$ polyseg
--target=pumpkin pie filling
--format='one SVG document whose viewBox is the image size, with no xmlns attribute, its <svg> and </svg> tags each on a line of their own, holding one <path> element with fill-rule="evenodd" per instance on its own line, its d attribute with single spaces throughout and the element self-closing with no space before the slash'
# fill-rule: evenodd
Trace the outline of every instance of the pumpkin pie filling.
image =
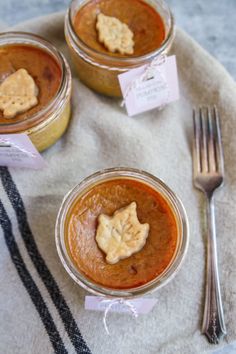
<svg viewBox="0 0 236 354">
<path fill-rule="evenodd" d="M 172 210 L 168 203 L 161 194 L 146 184 L 136 180 L 124 178 L 106 181 L 96 185 L 82 195 L 74 202 L 67 215 L 65 225 L 65 244 L 70 258 L 77 269 L 88 278 L 95 283 L 108 288 L 119 289 L 129 289 L 144 285 L 161 275 L 168 267 L 174 258 L 178 242 L 178 234 L 176 220 Z M 149 233 L 144 246 L 139 251 L 124 259 L 119 260 L 116 264 L 109 264 L 106 260 L 106 254 L 100 249 L 96 239 L 96 231 L 98 227 L 99 215 L 104 214 L 110 217 L 119 210 L 134 202 L 137 204 L 137 216 L 140 223 L 149 225 Z"/>
<path fill-rule="evenodd" d="M 125 56 L 119 53 L 112 53 L 106 49 L 104 45 L 99 42 L 98 37 L 98 32 L 96 29 L 97 16 L 101 13 L 107 16 L 113 17 L 119 20 L 123 23 L 127 25 L 134 35 L 133 39 L 135 44 L 133 54 L 127 54 L 128 57 L 133 57 L 145 55 L 155 50 L 160 47 L 165 38 L 165 27 L 162 19 L 158 12 L 151 6 L 144 1 L 140 0 L 92 0 L 82 7 L 77 13 L 73 22 L 74 29 L 79 38 L 87 45 L 91 48 L 99 52 L 106 53 L 107 55 L 120 57 Z"/>
<path fill-rule="evenodd" d="M 38 104 L 32 108 L 22 113 L 17 114 L 14 118 L 9 119 L 5 118 L 2 110 L 0 110 L 0 124 L 6 124 L 13 121 L 16 122 L 22 121 L 28 118 L 34 114 L 40 111 L 47 106 L 57 93 L 61 84 L 62 76 L 62 72 L 60 67 L 52 56 L 46 52 L 33 46 L 23 45 L 9 45 L 0 47 L 0 60 L 1 64 L 0 69 L 0 84 L 9 76 L 20 69 L 25 69 L 33 79 L 39 91 L 38 94 Z"/>
<path fill-rule="evenodd" d="M 70 117 L 71 75 L 70 69 L 65 59 L 61 53 L 47 41 L 42 38 L 26 32 L 6 32 L 0 34 L 0 134 L 19 134 L 24 133 L 28 135 L 32 142 L 39 151 L 42 151 L 49 147 L 59 139 L 65 131 L 68 125 Z"/>
</svg>

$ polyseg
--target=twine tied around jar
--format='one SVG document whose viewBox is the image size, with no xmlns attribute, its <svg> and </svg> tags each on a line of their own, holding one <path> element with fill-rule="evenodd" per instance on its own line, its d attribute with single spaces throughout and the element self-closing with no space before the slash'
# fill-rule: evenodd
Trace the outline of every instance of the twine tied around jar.
<svg viewBox="0 0 236 354">
<path fill-rule="evenodd" d="M 104 312 L 103 319 L 104 328 L 105 328 L 107 334 L 110 335 L 110 334 L 107 323 L 107 316 L 113 306 L 117 304 L 124 305 L 125 305 L 133 316 L 135 318 L 139 317 L 138 316 L 138 313 L 136 307 L 128 300 L 126 300 L 122 298 L 117 298 L 119 299 L 108 300 L 110 299 L 101 299 L 101 303 L 103 304 L 107 304 L 108 305 L 105 310 Z"/>
<path fill-rule="evenodd" d="M 30 152 L 19 146 L 13 142 L 8 139 L 4 138 L 0 138 L 0 148 L 3 147 L 13 147 L 26 154 L 34 158 L 37 156 L 35 153 Z"/>
<path fill-rule="evenodd" d="M 168 100 L 169 92 L 167 81 L 163 74 L 159 69 L 161 65 L 163 65 L 166 61 L 166 55 L 164 54 L 159 56 L 158 56 L 151 61 L 146 67 L 143 73 L 138 77 L 132 81 L 131 81 L 126 90 L 123 99 L 121 103 L 122 108 L 125 104 L 126 99 L 128 95 L 129 95 L 131 91 L 138 87 L 138 85 L 142 83 L 143 82 L 153 79 L 157 70 L 159 74 L 161 79 L 168 90 L 168 95 L 166 99 L 167 100 Z M 164 102 L 158 109 L 162 109 L 165 104 Z"/>
</svg>

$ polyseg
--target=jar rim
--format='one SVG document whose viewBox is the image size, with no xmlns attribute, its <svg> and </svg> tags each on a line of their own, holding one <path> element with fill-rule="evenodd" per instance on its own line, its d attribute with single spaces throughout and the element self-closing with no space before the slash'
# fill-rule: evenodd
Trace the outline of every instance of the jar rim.
<svg viewBox="0 0 236 354">
<path fill-rule="evenodd" d="M 13 44 L 19 45 L 23 44 L 38 48 L 46 52 L 54 58 L 57 63 L 60 67 L 61 71 L 61 78 L 59 87 L 52 99 L 38 112 L 35 113 L 26 118 L 26 119 L 15 122 L 10 121 L 6 123 L 0 124 L 0 133 L 14 133 L 27 131 L 33 128 L 39 124 L 40 125 L 46 121 L 51 118 L 51 113 L 58 101 L 60 101 L 62 97 L 64 97 L 68 90 L 68 86 L 71 87 L 71 74 L 69 66 L 64 56 L 52 43 L 41 36 L 29 32 L 19 31 L 0 32 L 0 47 L 2 46 L 15 45 Z M 42 118 L 46 116 L 46 119 Z"/>
<path fill-rule="evenodd" d="M 175 22 L 173 14 L 169 6 L 166 2 L 162 0 L 161 2 L 162 6 L 164 4 L 169 16 L 170 20 L 170 27 L 168 31 L 165 39 L 162 43 L 160 47 L 155 50 L 148 53 L 140 56 L 124 57 L 114 57 L 107 54 L 99 51 L 90 47 L 83 41 L 80 38 L 77 34 L 74 29 L 72 18 L 72 6 L 76 0 L 72 0 L 69 8 L 67 11 L 65 18 L 65 27 L 71 37 L 73 44 L 77 46 L 77 49 L 81 50 L 85 53 L 90 57 L 94 57 L 95 56 L 97 60 L 109 62 L 109 66 L 115 65 L 120 66 L 136 64 L 134 65 L 140 65 L 146 61 L 151 59 L 156 56 L 160 55 L 168 48 L 171 43 L 173 39 L 174 33 L 174 28 Z M 159 0 L 153 0 L 154 2 L 159 3 Z"/>
<path fill-rule="evenodd" d="M 189 240 L 189 229 L 187 215 L 184 207 L 182 203 L 175 193 L 160 179 L 145 171 L 132 168 L 116 167 L 99 171 L 89 176 L 83 180 L 67 193 L 63 200 L 57 216 L 55 231 L 56 246 L 59 257 L 65 269 L 74 281 L 89 292 L 96 295 L 117 298 L 117 297 L 132 298 L 140 296 L 154 291 L 165 285 L 176 275 L 182 264 L 187 251 Z M 81 271 L 75 266 L 66 249 L 64 229 L 67 213 L 77 198 L 98 184 L 116 178 L 126 178 L 135 179 L 141 182 L 148 184 L 152 189 L 156 189 L 168 203 L 175 217 L 179 228 L 179 239 L 175 254 L 166 269 L 157 277 L 141 286 L 127 289 L 120 289 L 110 288 L 96 283 L 90 279 Z"/>
</svg>

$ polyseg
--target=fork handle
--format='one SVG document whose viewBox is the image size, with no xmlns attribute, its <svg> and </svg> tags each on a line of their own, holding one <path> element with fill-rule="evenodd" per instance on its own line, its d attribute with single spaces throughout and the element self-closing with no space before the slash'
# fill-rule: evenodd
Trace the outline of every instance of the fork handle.
<svg viewBox="0 0 236 354">
<path fill-rule="evenodd" d="M 206 281 L 206 288 L 205 303 L 203 321 L 202 329 L 202 333 L 206 335 L 210 343 L 217 344 L 219 343 L 221 337 L 225 335 L 226 331 L 221 297 L 218 268 L 217 255 L 216 233 L 215 222 L 214 201 L 212 195 L 206 195 L 207 199 L 207 217 L 208 221 L 207 244 L 207 258 Z"/>
</svg>

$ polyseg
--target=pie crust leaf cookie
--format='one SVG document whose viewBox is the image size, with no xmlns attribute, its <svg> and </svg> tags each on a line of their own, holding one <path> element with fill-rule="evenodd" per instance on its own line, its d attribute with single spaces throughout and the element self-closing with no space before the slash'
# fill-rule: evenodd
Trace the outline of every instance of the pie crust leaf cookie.
<svg viewBox="0 0 236 354">
<path fill-rule="evenodd" d="M 111 217 L 104 214 L 101 214 L 98 218 L 98 225 L 96 235 L 96 240 L 100 249 L 106 253 L 106 261 L 110 264 L 114 264 L 121 260 L 129 257 L 133 254 L 140 251 L 144 246 L 149 233 L 149 223 L 141 224 L 138 219 L 136 210 L 137 206 L 135 202 L 133 202 L 125 207 L 116 211 Z"/>
<path fill-rule="evenodd" d="M 98 38 L 101 43 L 103 43 L 106 48 L 111 52 L 120 52 L 122 55 L 127 54 L 134 54 L 134 48 L 133 33 L 125 23 L 123 23 L 118 19 L 114 17 L 107 16 L 101 13 L 100 12 L 97 16 L 96 28 L 98 32 Z"/>
<path fill-rule="evenodd" d="M 5 118 L 14 118 L 16 114 L 24 112 L 28 110 L 39 103 L 37 97 L 38 93 L 38 89 L 33 79 L 28 73 L 26 69 L 20 69 L 15 72 L 7 77 L 0 85 L 0 110 L 2 110 Z"/>
</svg>

